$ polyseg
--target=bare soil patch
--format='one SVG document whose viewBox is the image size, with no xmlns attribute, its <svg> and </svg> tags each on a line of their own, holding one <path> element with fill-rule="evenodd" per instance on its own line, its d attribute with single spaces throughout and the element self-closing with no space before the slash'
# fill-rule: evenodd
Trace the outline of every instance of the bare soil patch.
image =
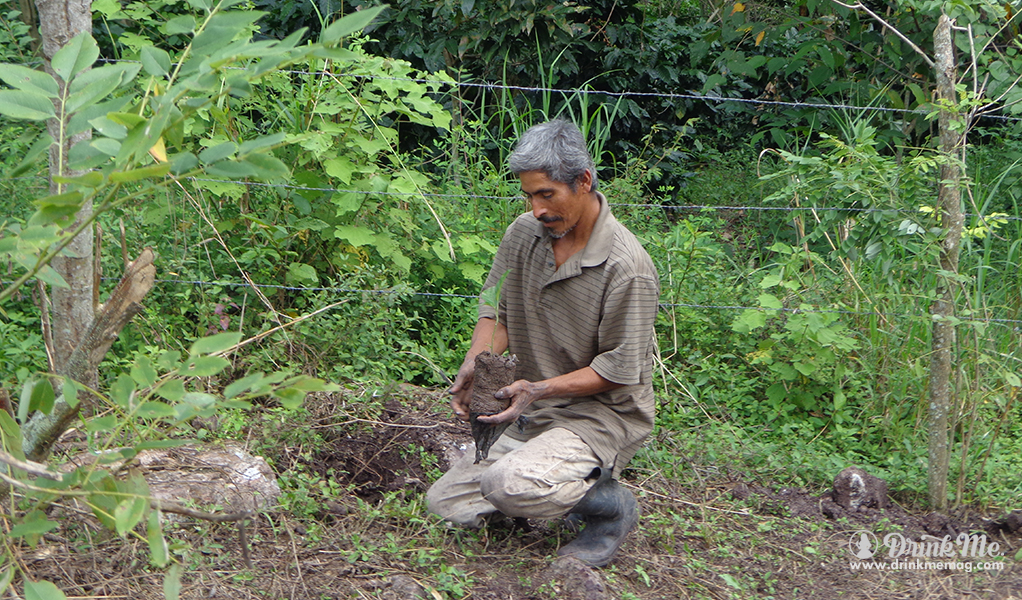
<svg viewBox="0 0 1022 600">
<path fill-rule="evenodd" d="M 472 436 L 467 425 L 452 419 L 444 393 L 407 386 L 393 392 L 375 418 L 347 418 L 340 410 L 350 399 L 323 397 L 310 399 L 310 430 L 322 432 L 325 442 L 314 448 L 278 447 L 274 461 L 278 474 L 301 470 L 331 481 L 347 492 L 323 500 L 316 514 L 300 515 L 279 508 L 258 514 L 247 528 L 254 569 L 245 568 L 235 525 L 195 522 L 167 525 L 175 554 L 185 565 L 181 598 L 279 598 L 320 600 L 350 598 L 469 598 L 481 600 L 584 599 L 780 598 L 945 599 L 975 598 L 1022 599 L 1022 566 L 1013 559 L 1022 548 L 1022 517 L 965 511 L 947 516 L 913 511 L 896 504 L 851 512 L 836 504 L 829 491 L 786 488 L 750 480 L 726 469 L 693 463 L 691 478 L 669 479 L 657 474 L 625 470 L 624 481 L 641 499 L 643 518 L 611 566 L 598 571 L 553 561 L 557 548 L 572 536 L 557 522 L 531 522 L 525 529 L 508 520 L 477 532 L 454 529 L 425 513 L 423 495 L 432 477 L 465 449 Z M 164 572 L 150 565 L 144 538 L 124 541 L 100 528 L 88 512 L 66 504 L 52 508 L 62 524 L 34 548 L 22 547 L 19 558 L 33 577 L 55 582 L 69 597 L 162 599 Z M 875 533 L 898 532 L 907 537 L 956 535 L 961 532 L 982 533 L 999 544 L 1004 569 L 966 572 L 961 570 L 852 570 L 849 543 L 861 529 Z"/>
</svg>

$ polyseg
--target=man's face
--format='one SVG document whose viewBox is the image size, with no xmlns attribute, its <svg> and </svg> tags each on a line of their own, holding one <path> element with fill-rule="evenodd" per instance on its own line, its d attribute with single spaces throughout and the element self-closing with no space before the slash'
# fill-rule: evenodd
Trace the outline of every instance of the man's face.
<svg viewBox="0 0 1022 600">
<path fill-rule="evenodd" d="M 534 216 L 541 221 L 555 239 L 564 237 L 578 224 L 588 200 L 592 182 L 588 171 L 578 179 L 574 191 L 568 184 L 552 181 L 543 171 L 526 171 L 519 174 L 522 191 L 531 205 Z"/>
</svg>

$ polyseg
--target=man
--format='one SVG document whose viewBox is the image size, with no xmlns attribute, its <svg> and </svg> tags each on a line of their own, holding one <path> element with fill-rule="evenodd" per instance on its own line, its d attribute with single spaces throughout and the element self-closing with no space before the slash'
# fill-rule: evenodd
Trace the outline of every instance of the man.
<svg viewBox="0 0 1022 600">
<path fill-rule="evenodd" d="M 555 519 L 571 513 L 582 519 L 586 529 L 557 553 L 573 556 L 595 567 L 609 562 L 639 518 L 637 499 L 615 479 L 653 428 L 654 408 L 651 368 L 659 288 L 655 267 L 635 237 L 612 216 L 605 197 L 597 191 L 597 173 L 580 130 L 568 121 L 556 120 L 532 127 L 520 138 L 508 162 L 533 210 L 518 217 L 505 234 L 483 289 L 491 288 L 505 275 L 498 310 L 481 303 L 471 346 L 453 384 L 451 406 L 458 417 L 467 421 L 477 353 L 488 350 L 499 354 L 507 350 L 518 356 L 518 380 L 494 394 L 512 402 L 503 413 L 477 419 L 488 424 L 513 423 L 490 449 L 488 458 L 474 465 L 471 450 L 431 487 L 427 495 L 430 511 L 461 526 L 482 527 L 485 517 L 498 511 L 512 517 Z"/>
</svg>

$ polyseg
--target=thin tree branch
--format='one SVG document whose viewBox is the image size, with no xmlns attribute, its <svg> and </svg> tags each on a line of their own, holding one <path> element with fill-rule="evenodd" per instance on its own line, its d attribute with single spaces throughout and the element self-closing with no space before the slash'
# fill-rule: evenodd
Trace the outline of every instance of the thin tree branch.
<svg viewBox="0 0 1022 600">
<path fill-rule="evenodd" d="M 897 29 L 888 23 L 881 17 L 859 2 L 853 5 L 846 4 L 838 0 L 831 0 L 838 5 L 853 10 L 861 10 L 893 33 L 912 48 L 916 53 L 920 55 L 929 67 L 933 68 L 935 65 L 934 61 L 919 47 Z"/>
</svg>

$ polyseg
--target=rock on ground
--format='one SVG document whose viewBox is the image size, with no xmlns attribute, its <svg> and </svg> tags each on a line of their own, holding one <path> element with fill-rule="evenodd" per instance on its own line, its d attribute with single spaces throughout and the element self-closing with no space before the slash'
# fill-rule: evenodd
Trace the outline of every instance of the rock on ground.
<svg viewBox="0 0 1022 600">
<path fill-rule="evenodd" d="M 832 497 L 834 501 L 843 508 L 852 512 L 857 512 L 864 508 L 882 509 L 888 507 L 887 484 L 883 479 L 869 474 L 859 467 L 848 467 L 840 472 L 835 479 Z"/>
<path fill-rule="evenodd" d="M 573 557 L 559 557 L 540 575 L 538 582 L 533 582 L 542 590 L 546 591 L 559 600 L 609 600 L 609 596 L 602 577 L 599 572 Z"/>
</svg>

